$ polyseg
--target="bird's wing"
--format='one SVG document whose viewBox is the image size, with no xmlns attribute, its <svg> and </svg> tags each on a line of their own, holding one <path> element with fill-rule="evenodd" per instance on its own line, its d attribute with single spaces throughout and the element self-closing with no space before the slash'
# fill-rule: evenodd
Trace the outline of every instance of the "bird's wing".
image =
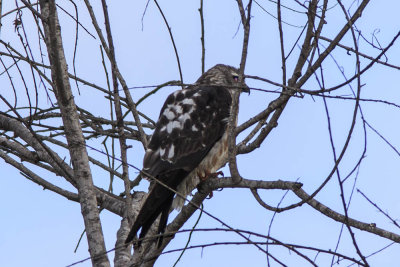
<svg viewBox="0 0 400 267">
<path fill-rule="evenodd" d="M 161 111 L 159 119 L 145 155 L 143 165 L 143 170 L 150 175 L 157 176 L 166 171 L 170 171 L 174 169 L 183 169 L 187 171 L 193 170 L 201 161 L 212 147 L 222 136 L 225 132 L 230 111 L 231 97 L 227 89 L 222 87 L 210 86 L 204 86 L 197 89 L 189 89 L 177 91 L 168 97 Z"/>
</svg>

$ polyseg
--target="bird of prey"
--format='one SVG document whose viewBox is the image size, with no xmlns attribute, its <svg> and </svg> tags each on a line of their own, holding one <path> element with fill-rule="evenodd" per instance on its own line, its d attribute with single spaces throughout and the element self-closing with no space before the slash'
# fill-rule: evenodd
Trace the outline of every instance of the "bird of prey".
<svg viewBox="0 0 400 267">
<path fill-rule="evenodd" d="M 197 186 L 201 179 L 207 178 L 211 174 L 213 174 L 226 163 L 228 155 L 228 139 L 227 126 L 230 115 L 233 94 L 235 90 L 239 90 L 249 92 L 249 88 L 244 83 L 239 84 L 239 74 L 238 69 L 226 65 L 218 64 L 203 74 L 194 84 L 182 90 L 176 91 L 168 96 L 162 108 L 152 136 L 144 157 L 142 176 L 151 180 L 156 179 L 186 197 Z M 143 238 L 149 230 L 154 221 L 161 215 L 157 232 L 159 235 L 164 233 L 171 207 L 179 209 L 184 205 L 184 199 L 178 196 L 174 199 L 175 193 L 156 181 L 151 187 L 150 191 L 133 225 L 125 243 L 131 242 L 141 227 L 139 238 Z M 158 245 L 160 246 L 163 238 L 159 238 Z"/>
</svg>

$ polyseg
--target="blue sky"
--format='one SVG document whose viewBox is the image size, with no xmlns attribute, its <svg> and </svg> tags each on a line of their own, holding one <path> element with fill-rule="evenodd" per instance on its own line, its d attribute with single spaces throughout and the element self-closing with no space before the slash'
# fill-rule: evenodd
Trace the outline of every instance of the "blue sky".
<svg viewBox="0 0 400 267">
<path fill-rule="evenodd" d="M 0 160 L 2 175 L 0 179 L 0 209 L 2 213 L 0 236 L 0 266 L 65 266 L 88 257 L 85 236 L 75 254 L 74 249 L 84 228 L 79 205 L 42 188 L 24 178 L 17 171 Z M 274 129 L 259 149 L 252 153 L 238 156 L 239 170 L 243 177 L 250 179 L 299 181 L 304 184 L 303 189 L 310 193 L 322 183 L 334 164 L 327 128 L 326 116 L 322 98 L 307 96 L 291 99 L 279 121 L 278 127 Z M 119 67 L 129 86 L 155 85 L 180 78 L 168 32 L 154 3 L 150 2 L 142 21 L 146 1 L 108 3 Z M 345 185 L 345 196 L 348 200 L 353 187 L 362 191 L 394 218 L 399 218 L 399 156 L 371 130 L 367 128 L 367 152 L 357 175 L 351 175 Z M 206 69 L 220 63 L 239 66 L 243 34 L 235 1 L 204 1 L 206 41 Z M 271 230 L 271 236 L 285 242 L 331 249 L 335 247 L 341 225 L 307 206 L 276 215 Z M 200 23 L 198 9 L 199 1 L 163 1 L 159 2 L 172 29 L 182 65 L 184 82 L 193 83 L 201 73 Z M 276 19 L 254 4 L 246 73 L 281 82 L 280 44 Z M 215 193 L 213 198 L 204 202 L 205 209 L 233 227 L 267 234 L 273 214 L 258 205 L 249 190 L 225 189 Z M 219 246 L 187 251 L 178 266 L 266 266 L 266 256 L 250 245 L 236 246 Z M 374 32 L 382 46 L 386 46 L 400 28 L 398 1 L 391 0 L 384 3 L 372 0 L 356 26 L 370 42 Z M 377 99 L 400 103 L 399 84 L 399 71 L 377 64 L 362 77 L 362 98 Z M 106 82 L 100 58 L 99 42 L 80 29 L 76 66 L 78 76 L 105 87 Z M 400 145 L 399 109 L 382 103 L 362 102 L 362 109 L 366 120 L 398 149 Z M 327 99 L 336 151 L 341 151 L 350 126 L 354 105 L 353 101 Z M 379 227 L 399 234 L 399 229 L 385 218 L 358 193 L 354 191 L 349 212 L 350 217 L 369 223 L 375 223 Z M 101 93 L 81 85 L 79 95 L 73 82 L 76 103 L 99 116 L 109 117 L 108 104 Z M 253 91 L 250 95 L 241 96 L 239 123 L 243 122 L 265 108 L 278 94 Z M 345 177 L 358 160 L 363 148 L 362 124 L 359 115 L 349 149 L 340 166 L 341 176 Z M 290 50 L 304 23 L 304 15 L 283 8 L 286 51 Z M 71 72 L 75 31 L 75 24 L 66 14 L 59 10 L 65 50 Z M 332 209 L 343 212 L 337 180 L 336 175 L 318 195 L 317 199 Z M 367 256 L 392 242 L 354 229 L 361 250 Z M 141 111 L 156 120 L 161 106 L 166 96 L 178 88 L 165 88 L 138 106 Z M 114 247 L 116 232 L 120 225 L 120 218 L 104 210 L 101 215 L 107 249 Z M 338 6 L 332 2 L 323 36 L 333 38 L 345 22 Z M 236 235 L 217 232 L 195 232 L 192 239 L 191 245 L 222 241 L 242 241 Z M 396 266 L 400 249 L 398 245 L 394 245 L 369 259 L 371 266 Z M 337 48 L 332 55 L 349 78 L 355 73 L 355 57 Z M 343 82 L 344 78 L 332 59 L 328 57 L 323 65 L 327 87 Z M 14 14 L 2 18 L 1 39 L 20 48 L 13 24 Z M 305 266 L 306 262 L 281 247 L 271 247 L 270 251 L 289 266 Z M 131 140 L 130 163 L 140 168 L 144 152 L 140 145 Z M 345 228 L 338 252 L 356 257 L 348 232 Z M 271 190 L 259 193 L 268 204 L 277 205 L 285 192 Z M 93 177 L 97 185 L 108 188 L 109 175 L 93 167 Z M 180 254 L 172 253 L 160 257 L 155 266 L 172 266 Z M 389 62 L 399 66 L 400 43 L 396 43 L 387 54 Z M 83 5 L 78 5 L 80 22 L 87 27 L 91 33 L 95 32 Z M 72 190 L 61 178 L 37 169 L 38 174 L 56 184 Z M 0 75 L 1 95 L 13 99 L 7 76 Z M 179 233 L 166 250 L 184 246 L 188 235 Z M 221 228 L 220 224 L 203 215 L 198 228 Z M 272 90 L 279 89 L 271 85 L 248 79 L 248 86 Z M 360 39 L 360 51 L 373 56 L 379 53 Z M 269 1 L 258 1 L 269 13 L 276 14 L 276 5 Z M 292 72 L 299 50 L 297 46 L 288 62 L 288 74 Z M 142 88 L 130 90 L 136 101 L 150 90 Z M 297 197 L 290 193 L 284 199 L 281 205 L 285 206 L 298 201 Z M 326 266 L 330 264 L 331 256 L 318 255 L 317 263 Z M 27 28 L 35 29 L 29 13 L 24 9 L 23 14 Z M 49 107 L 43 87 L 39 93 L 41 106 Z M 351 96 L 350 87 L 343 87 L 334 95 Z M 312 79 L 303 86 L 308 90 L 318 89 L 317 83 Z M 36 32 L 32 31 L 28 33 L 33 46 L 37 50 Z M 3 5 L 3 14 L 14 8 L 13 3 L 6 1 Z M 191 228 L 198 217 L 197 212 L 183 228 Z M 114 192 L 123 192 L 123 187 L 119 180 L 114 183 Z M 19 101 L 26 102 L 23 87 L 18 87 Z M 352 36 L 348 35 L 343 39 L 343 45 L 352 46 Z M 73 13 L 73 5 L 59 1 L 64 8 Z M 94 151 L 89 151 L 91 156 L 104 160 L 103 156 Z M 298 10 L 303 10 L 291 1 L 282 1 Z M 136 177 L 137 172 L 130 168 L 130 177 Z M 17 73 L 13 72 L 17 84 L 21 86 Z M 148 184 L 141 182 L 140 189 L 145 190 Z M 96 14 L 101 14 L 101 8 L 94 6 Z M 87 261 L 75 266 L 91 266 Z M 96 147 L 101 148 L 100 142 L 92 142 Z M 362 59 L 361 67 L 370 61 Z M 0 110 L 5 110 L 4 104 L 0 102 Z M 227 167 L 222 170 L 229 175 Z"/>
</svg>

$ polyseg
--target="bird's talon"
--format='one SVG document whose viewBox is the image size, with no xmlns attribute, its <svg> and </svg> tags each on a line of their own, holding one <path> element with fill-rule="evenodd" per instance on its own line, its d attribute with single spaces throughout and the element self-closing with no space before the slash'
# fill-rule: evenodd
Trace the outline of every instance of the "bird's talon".
<svg viewBox="0 0 400 267">
<path fill-rule="evenodd" d="M 217 174 L 216 178 L 218 178 L 218 175 L 221 175 L 222 179 L 224 177 L 224 173 L 221 171 L 219 171 L 215 174 Z"/>
</svg>

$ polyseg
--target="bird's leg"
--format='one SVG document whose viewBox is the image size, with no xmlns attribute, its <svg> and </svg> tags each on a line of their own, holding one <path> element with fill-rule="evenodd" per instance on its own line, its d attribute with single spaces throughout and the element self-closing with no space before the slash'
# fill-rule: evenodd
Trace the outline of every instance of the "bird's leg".
<svg viewBox="0 0 400 267">
<path fill-rule="evenodd" d="M 221 171 L 216 172 L 212 173 L 211 173 L 207 171 L 206 170 L 204 175 L 203 176 L 200 172 L 198 173 L 197 174 L 200 180 L 200 181 L 204 181 L 208 179 L 209 178 L 218 178 L 219 174 L 220 175 L 223 177 L 224 177 L 224 173 Z"/>
<path fill-rule="evenodd" d="M 218 178 L 219 174 L 220 175 L 223 177 L 224 177 L 224 173 L 221 171 L 217 171 L 219 172 L 209 173 L 207 178 L 205 179 L 210 178 Z M 211 191 L 208 197 L 208 199 L 211 199 L 213 196 L 213 191 Z"/>
<path fill-rule="evenodd" d="M 209 173 L 210 172 L 206 171 L 205 172 L 203 176 L 201 172 L 198 172 L 197 174 L 200 180 L 200 182 L 202 182 L 206 180 L 207 180 Z"/>
<path fill-rule="evenodd" d="M 197 174 L 200 180 L 200 182 L 203 182 L 209 178 L 218 178 L 219 174 L 220 175 L 223 177 L 224 177 L 224 173 L 221 171 L 216 172 L 212 173 L 211 173 L 207 171 L 206 170 L 203 176 L 199 171 Z M 208 198 L 209 199 L 213 197 L 213 192 L 210 192 Z M 201 192 L 201 188 L 200 183 L 198 187 L 197 187 L 200 192 Z"/>
</svg>

